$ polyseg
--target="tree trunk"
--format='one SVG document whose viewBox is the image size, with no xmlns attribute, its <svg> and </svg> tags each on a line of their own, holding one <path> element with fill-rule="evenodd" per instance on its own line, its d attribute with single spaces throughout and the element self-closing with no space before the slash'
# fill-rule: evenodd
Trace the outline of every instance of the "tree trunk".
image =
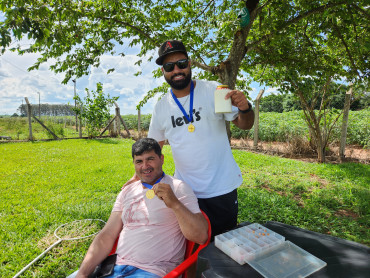
<svg viewBox="0 0 370 278">
<path fill-rule="evenodd" d="M 218 66 L 212 69 L 211 72 L 219 77 L 221 84 L 228 85 L 229 89 L 235 89 L 235 86 L 241 62 L 244 58 L 247 52 L 246 45 L 246 41 L 251 28 L 252 24 L 255 19 L 257 14 L 256 9 L 257 5 L 259 4 L 259 0 L 249 0 L 245 2 L 250 14 L 250 23 L 245 27 L 236 32 L 234 36 L 234 40 L 228 58 Z M 231 140 L 231 135 L 230 124 L 228 121 L 226 124 L 226 128 L 229 140 L 229 143 Z"/>
<path fill-rule="evenodd" d="M 314 139 L 315 148 L 317 153 L 317 159 L 319 163 L 324 163 L 325 161 L 325 145 L 322 137 L 321 130 L 319 125 L 316 124 L 312 127 L 309 126 L 310 132 L 311 130 L 310 134 L 312 135 L 312 139 Z"/>
<path fill-rule="evenodd" d="M 323 143 L 321 138 L 319 138 L 317 142 L 317 146 L 318 160 L 319 163 L 325 163 L 325 147 Z"/>
</svg>

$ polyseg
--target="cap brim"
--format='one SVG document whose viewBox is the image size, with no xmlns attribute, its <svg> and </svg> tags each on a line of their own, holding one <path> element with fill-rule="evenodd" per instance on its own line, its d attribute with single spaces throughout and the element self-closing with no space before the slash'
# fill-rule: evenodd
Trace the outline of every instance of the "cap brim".
<svg viewBox="0 0 370 278">
<path fill-rule="evenodd" d="M 161 66 L 163 65 L 163 61 L 165 57 L 169 54 L 179 52 L 184 53 L 188 59 L 188 55 L 186 51 L 178 50 L 173 50 L 175 51 L 170 51 L 163 55 L 157 58 L 155 62 L 156 62 L 156 64 Z"/>
</svg>

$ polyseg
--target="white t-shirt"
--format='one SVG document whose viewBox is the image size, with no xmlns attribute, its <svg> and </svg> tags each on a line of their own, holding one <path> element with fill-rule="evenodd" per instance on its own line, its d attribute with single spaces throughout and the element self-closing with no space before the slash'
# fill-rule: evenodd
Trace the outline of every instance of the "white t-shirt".
<svg viewBox="0 0 370 278">
<path fill-rule="evenodd" d="M 163 96 L 163 98 L 155 105 L 149 129 L 148 137 L 161 141 L 168 140 L 171 147 L 176 169 L 174 176 L 190 185 L 198 198 L 209 198 L 222 195 L 230 192 L 237 188 L 242 182 L 242 176 L 240 170 L 233 157 L 227 135 L 226 130 L 225 120 L 232 121 L 237 117 L 238 109 L 233 106 L 233 112 L 229 113 L 217 114 L 214 111 L 214 92 L 219 84 L 213 81 L 203 81 L 197 80 L 194 92 L 193 111 L 193 124 L 195 127 L 195 131 L 190 133 L 183 114 L 173 99 L 170 92 Z M 184 109 L 189 113 L 190 98 L 184 97 L 179 99 L 180 103 L 185 103 Z"/>
<path fill-rule="evenodd" d="M 130 265 L 156 274 L 162 277 L 172 270 L 183 261 L 185 250 L 185 239 L 181 231 L 176 217 L 172 210 L 167 207 L 164 202 L 155 196 L 153 199 L 147 199 L 145 195 L 148 189 L 143 187 L 140 180 L 127 186 L 120 192 L 113 207 L 113 212 L 122 212 L 123 229 L 120 234 L 116 252 L 117 256 L 116 264 L 123 265 Z M 192 190 L 187 184 L 170 176 L 166 175 L 161 182 L 169 184 L 177 198 L 193 213 L 200 213 L 197 199 Z"/>
</svg>

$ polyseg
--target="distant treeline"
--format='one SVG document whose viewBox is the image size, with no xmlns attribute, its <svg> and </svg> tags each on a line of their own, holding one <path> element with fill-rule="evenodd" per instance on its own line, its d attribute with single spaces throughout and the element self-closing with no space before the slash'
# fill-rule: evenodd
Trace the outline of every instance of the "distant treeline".
<svg viewBox="0 0 370 278">
<path fill-rule="evenodd" d="M 261 98 L 260 105 L 260 111 L 263 112 L 279 112 L 277 113 L 288 112 L 298 110 L 302 110 L 301 106 L 297 97 L 292 94 L 272 94 Z M 74 116 L 75 114 L 73 110 L 74 106 L 66 104 L 47 104 L 40 104 L 40 112 L 41 116 Z M 346 91 L 342 90 L 336 94 L 328 104 L 328 108 L 343 109 L 344 105 Z M 367 92 L 362 98 L 356 100 L 352 100 L 350 110 L 355 111 L 367 108 L 370 104 L 370 96 Z M 13 116 L 20 116 L 22 117 L 27 116 L 27 105 L 22 103 L 17 110 L 17 113 L 13 114 Z M 39 105 L 35 104 L 32 107 L 32 113 L 35 117 L 39 115 Z M 316 110 L 320 109 L 321 101 L 319 97 L 315 108 Z"/>
<path fill-rule="evenodd" d="M 260 105 L 260 111 L 263 112 L 279 112 L 277 113 L 288 112 L 298 110 L 302 110 L 300 103 L 296 96 L 292 94 L 280 94 L 276 95 L 272 94 L 261 98 Z M 336 94 L 328 104 L 328 108 L 343 109 L 344 107 L 345 97 L 346 91 L 342 90 Z M 355 111 L 364 109 L 370 106 L 370 95 L 366 94 L 361 98 L 356 100 L 352 100 L 350 110 Z M 319 98 L 316 105 L 314 109 L 316 110 L 320 109 L 321 99 Z"/>
<path fill-rule="evenodd" d="M 45 103 L 47 104 L 33 105 L 32 106 L 32 115 L 35 116 L 39 116 L 39 114 L 42 116 L 71 116 L 75 115 L 74 111 L 71 109 L 75 107 L 74 106 L 66 104 L 51 104 Z M 18 114 L 18 115 L 22 117 L 27 116 L 27 106 L 26 104 L 22 104 L 22 106 L 21 104 L 17 110 Z"/>
</svg>

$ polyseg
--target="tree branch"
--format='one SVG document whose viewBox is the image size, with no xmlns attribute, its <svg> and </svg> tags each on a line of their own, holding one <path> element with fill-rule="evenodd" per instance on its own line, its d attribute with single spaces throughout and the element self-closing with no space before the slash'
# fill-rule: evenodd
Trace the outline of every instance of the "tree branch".
<svg viewBox="0 0 370 278">
<path fill-rule="evenodd" d="M 324 108 L 324 112 L 323 114 L 325 118 L 326 116 L 326 110 L 325 112 L 326 106 L 324 104 L 325 95 L 329 89 L 329 85 L 332 79 L 330 78 L 332 77 L 328 77 L 328 78 L 324 86 L 323 87 L 323 94 L 321 98 L 321 101 L 318 115 L 318 122 L 320 123 L 322 116 L 321 112 Z M 325 124 L 326 126 L 326 123 Z"/>
<path fill-rule="evenodd" d="M 210 1 L 206 7 L 195 17 L 189 25 L 190 26 L 192 26 L 197 19 L 206 11 L 211 4 L 211 3 L 216 1 L 213 0 L 211 1 Z"/>
<path fill-rule="evenodd" d="M 317 57 L 317 53 L 316 52 L 313 44 L 310 40 L 307 34 L 307 33 L 308 21 L 304 29 L 303 35 L 304 37 L 307 41 L 316 57 Z"/>
<path fill-rule="evenodd" d="M 299 87 L 293 81 L 289 80 L 286 81 L 288 82 L 293 85 L 293 86 L 297 91 L 299 98 L 301 102 L 306 109 L 303 109 L 304 114 L 306 118 L 307 122 L 309 126 L 316 135 L 317 135 L 316 129 L 317 125 L 316 120 L 316 116 L 313 111 L 308 104 L 301 91 Z M 312 124 L 312 122 L 315 126 L 314 128 Z M 307 114 L 307 110 L 308 112 L 310 114 Z"/>
<path fill-rule="evenodd" d="M 346 3 L 348 2 L 343 1 L 343 2 L 328 4 L 318 7 L 299 15 L 292 19 L 286 22 L 277 28 L 275 31 L 265 35 L 260 39 L 250 44 L 245 47 L 245 54 L 249 52 L 262 43 L 278 34 L 286 28 L 295 23 L 301 21 L 301 20 L 310 16 L 314 14 L 322 13 L 324 11 L 330 8 L 338 6 Z"/>
<path fill-rule="evenodd" d="M 205 64 L 198 62 L 194 60 L 191 60 L 191 64 L 197 67 L 206 71 L 214 73 L 215 69 L 215 67 L 208 66 Z"/>
<path fill-rule="evenodd" d="M 335 31 L 345 47 L 348 57 L 352 65 L 354 72 L 355 70 L 357 74 L 360 78 L 360 73 L 358 71 L 352 56 L 348 46 L 338 27 L 333 20 L 332 23 L 334 27 Z"/>
<path fill-rule="evenodd" d="M 268 0 L 270 1 L 266 1 L 266 3 L 260 6 L 256 9 L 256 14 L 259 14 L 262 10 L 262 9 L 268 5 L 272 2 L 274 1 L 272 0 Z"/>
<path fill-rule="evenodd" d="M 365 11 L 356 5 L 354 4 L 350 4 L 350 6 L 351 6 L 357 10 L 361 13 L 369 20 L 370 20 L 370 15 Z"/>
<path fill-rule="evenodd" d="M 323 94 L 321 100 L 320 108 L 319 111 L 319 115 L 321 111 L 324 106 L 324 99 L 327 92 L 329 88 L 329 85 L 332 79 L 330 78 L 332 77 L 328 77 L 328 78 L 323 88 Z"/>
<path fill-rule="evenodd" d="M 104 20 L 108 21 L 113 20 L 113 21 L 122 25 L 130 28 L 134 30 L 138 33 L 142 35 L 154 43 L 155 45 L 160 46 L 160 43 L 158 42 L 147 33 L 145 32 L 141 29 L 135 26 L 131 25 L 131 24 L 120 20 L 116 18 L 100 17 L 96 17 L 102 20 Z"/>
</svg>

